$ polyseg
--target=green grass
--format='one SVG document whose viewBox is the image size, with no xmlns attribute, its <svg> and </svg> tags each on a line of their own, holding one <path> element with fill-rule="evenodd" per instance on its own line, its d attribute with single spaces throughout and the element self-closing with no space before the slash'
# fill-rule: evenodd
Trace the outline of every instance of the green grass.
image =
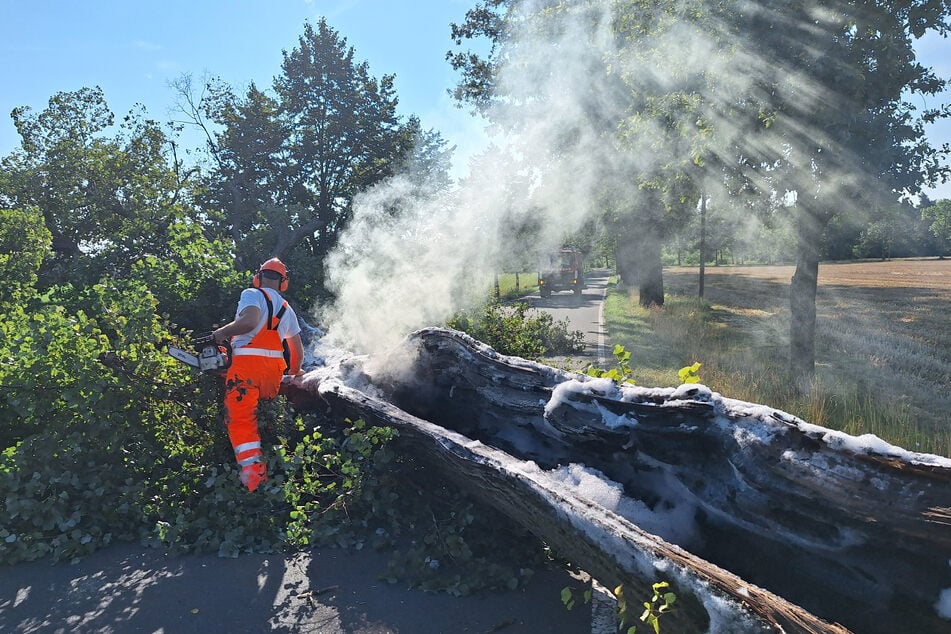
<svg viewBox="0 0 951 634">
<path fill-rule="evenodd" d="M 537 272 L 525 272 L 518 274 L 517 286 L 516 283 L 516 273 L 510 273 L 499 274 L 499 288 L 501 299 L 515 299 L 538 291 L 538 276 Z"/>
<path fill-rule="evenodd" d="M 916 327 L 901 329 L 895 325 L 899 318 L 880 319 L 883 305 L 892 306 L 894 289 L 862 289 L 864 295 L 842 291 L 821 293 L 817 305 L 819 316 L 816 378 L 808 394 L 797 394 L 787 376 L 788 336 L 788 294 L 771 282 L 720 275 L 703 302 L 696 297 L 695 278 L 664 274 L 669 292 L 663 308 L 640 308 L 636 296 L 612 287 L 605 302 L 605 319 L 612 344 L 622 344 L 632 355 L 633 378 L 641 386 L 671 386 L 679 384 L 677 372 L 683 366 L 700 361 L 700 381 L 725 396 L 767 405 L 789 412 L 809 422 L 856 435 L 870 433 L 909 450 L 951 456 L 951 397 L 948 393 L 948 353 L 943 339 L 951 329 L 946 304 L 932 305 L 925 316 L 922 302 L 908 303 L 906 310 L 917 315 Z"/>
</svg>

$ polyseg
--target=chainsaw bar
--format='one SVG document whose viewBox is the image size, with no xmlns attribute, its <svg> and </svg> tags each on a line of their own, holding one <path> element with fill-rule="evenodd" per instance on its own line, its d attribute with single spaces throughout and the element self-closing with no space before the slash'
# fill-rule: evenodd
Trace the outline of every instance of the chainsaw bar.
<svg viewBox="0 0 951 634">
<path fill-rule="evenodd" d="M 197 356 L 179 348 L 170 346 L 168 348 L 168 353 L 174 358 L 194 368 L 200 368 L 200 364 Z"/>
</svg>

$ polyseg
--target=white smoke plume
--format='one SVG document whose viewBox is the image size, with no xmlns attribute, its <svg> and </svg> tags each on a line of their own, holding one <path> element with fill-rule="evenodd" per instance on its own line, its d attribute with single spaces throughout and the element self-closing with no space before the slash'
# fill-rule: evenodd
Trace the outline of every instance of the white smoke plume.
<svg viewBox="0 0 951 634">
<path fill-rule="evenodd" d="M 629 38 L 619 37 L 613 2 L 562 3 L 547 11 L 543 20 L 512 20 L 518 27 L 505 44 L 497 81 L 502 97 L 487 118 L 493 123 L 491 147 L 471 162 L 468 173 L 449 194 L 435 195 L 419 186 L 418 176 L 397 176 L 355 199 L 352 223 L 327 261 L 328 282 L 338 299 L 318 317 L 334 343 L 360 353 L 393 347 L 415 328 L 443 324 L 454 312 L 477 305 L 487 299 L 493 272 L 512 269 L 511 265 L 520 255 L 523 262 L 558 247 L 563 237 L 600 218 L 607 205 L 637 205 L 637 185 L 648 174 L 661 173 L 669 163 L 691 164 L 699 154 L 726 164 L 736 161 L 739 146 L 764 156 L 791 156 L 774 146 L 758 146 L 750 131 L 738 126 L 736 95 L 754 95 L 758 82 L 775 86 L 776 60 L 765 60 L 756 52 L 756 42 L 745 45 L 735 38 L 729 48 L 723 47 L 731 31 L 708 23 L 698 25 L 673 13 L 664 17 L 669 22 L 634 47 Z M 645 95 L 675 95 L 683 102 L 666 110 L 682 117 L 679 136 L 673 138 L 663 118 L 650 116 L 651 103 Z M 799 77 L 792 71 L 780 82 L 800 97 L 805 108 L 825 98 L 821 91 L 798 85 Z M 763 170 L 759 187 L 781 192 L 796 186 L 777 186 L 782 170 Z M 529 16 L 537 8 L 531 3 L 516 4 L 510 11 Z M 637 111 L 632 111 L 632 94 L 641 94 Z M 758 74 L 769 70 L 772 82 L 761 82 Z M 811 130 L 790 130 L 789 134 L 809 137 Z M 764 134 L 762 144 L 776 143 Z"/>
<path fill-rule="evenodd" d="M 545 252 L 557 247 L 563 236 L 579 229 L 594 212 L 592 190 L 599 182 L 598 155 L 603 131 L 583 127 L 582 110 L 599 86 L 587 84 L 585 68 L 603 54 L 590 46 L 591 34 L 566 32 L 556 41 L 519 40 L 521 63 L 505 68 L 500 79 L 518 99 L 534 102 L 538 107 L 512 108 L 512 120 L 500 113 L 492 114 L 492 120 L 504 122 L 491 148 L 471 161 L 469 174 L 449 194 L 433 196 L 417 187 L 418 175 L 395 177 L 355 199 L 353 220 L 327 262 L 328 281 L 337 295 L 337 302 L 320 316 L 334 342 L 357 351 L 387 349 L 418 327 L 443 324 L 455 311 L 476 306 L 487 298 L 493 274 L 521 255 Z M 520 244 L 517 234 L 525 226 L 533 227 L 531 242 Z M 560 51 L 558 63 L 550 55 L 552 45 Z M 565 151 L 566 133 L 571 137 L 572 151 Z"/>
</svg>

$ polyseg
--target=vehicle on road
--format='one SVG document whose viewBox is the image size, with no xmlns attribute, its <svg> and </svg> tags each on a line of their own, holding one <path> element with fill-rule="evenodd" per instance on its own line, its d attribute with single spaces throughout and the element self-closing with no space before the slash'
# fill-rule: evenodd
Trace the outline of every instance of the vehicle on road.
<svg viewBox="0 0 951 634">
<path fill-rule="evenodd" d="M 553 292 L 564 291 L 572 291 L 578 296 L 582 296 L 582 291 L 585 287 L 583 261 L 583 254 L 579 250 L 571 248 L 563 248 L 556 252 L 542 257 L 539 268 L 538 281 L 541 297 L 545 298 L 550 297 Z"/>
</svg>

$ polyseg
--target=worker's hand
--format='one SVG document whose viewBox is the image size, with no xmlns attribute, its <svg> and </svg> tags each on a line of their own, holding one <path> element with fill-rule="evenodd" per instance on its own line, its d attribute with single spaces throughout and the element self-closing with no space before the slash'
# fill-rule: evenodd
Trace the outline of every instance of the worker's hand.
<svg viewBox="0 0 951 634">
<path fill-rule="evenodd" d="M 216 343 L 224 343 L 227 338 L 223 336 L 222 332 L 223 328 L 219 328 L 212 332 L 212 336 Z"/>
</svg>

